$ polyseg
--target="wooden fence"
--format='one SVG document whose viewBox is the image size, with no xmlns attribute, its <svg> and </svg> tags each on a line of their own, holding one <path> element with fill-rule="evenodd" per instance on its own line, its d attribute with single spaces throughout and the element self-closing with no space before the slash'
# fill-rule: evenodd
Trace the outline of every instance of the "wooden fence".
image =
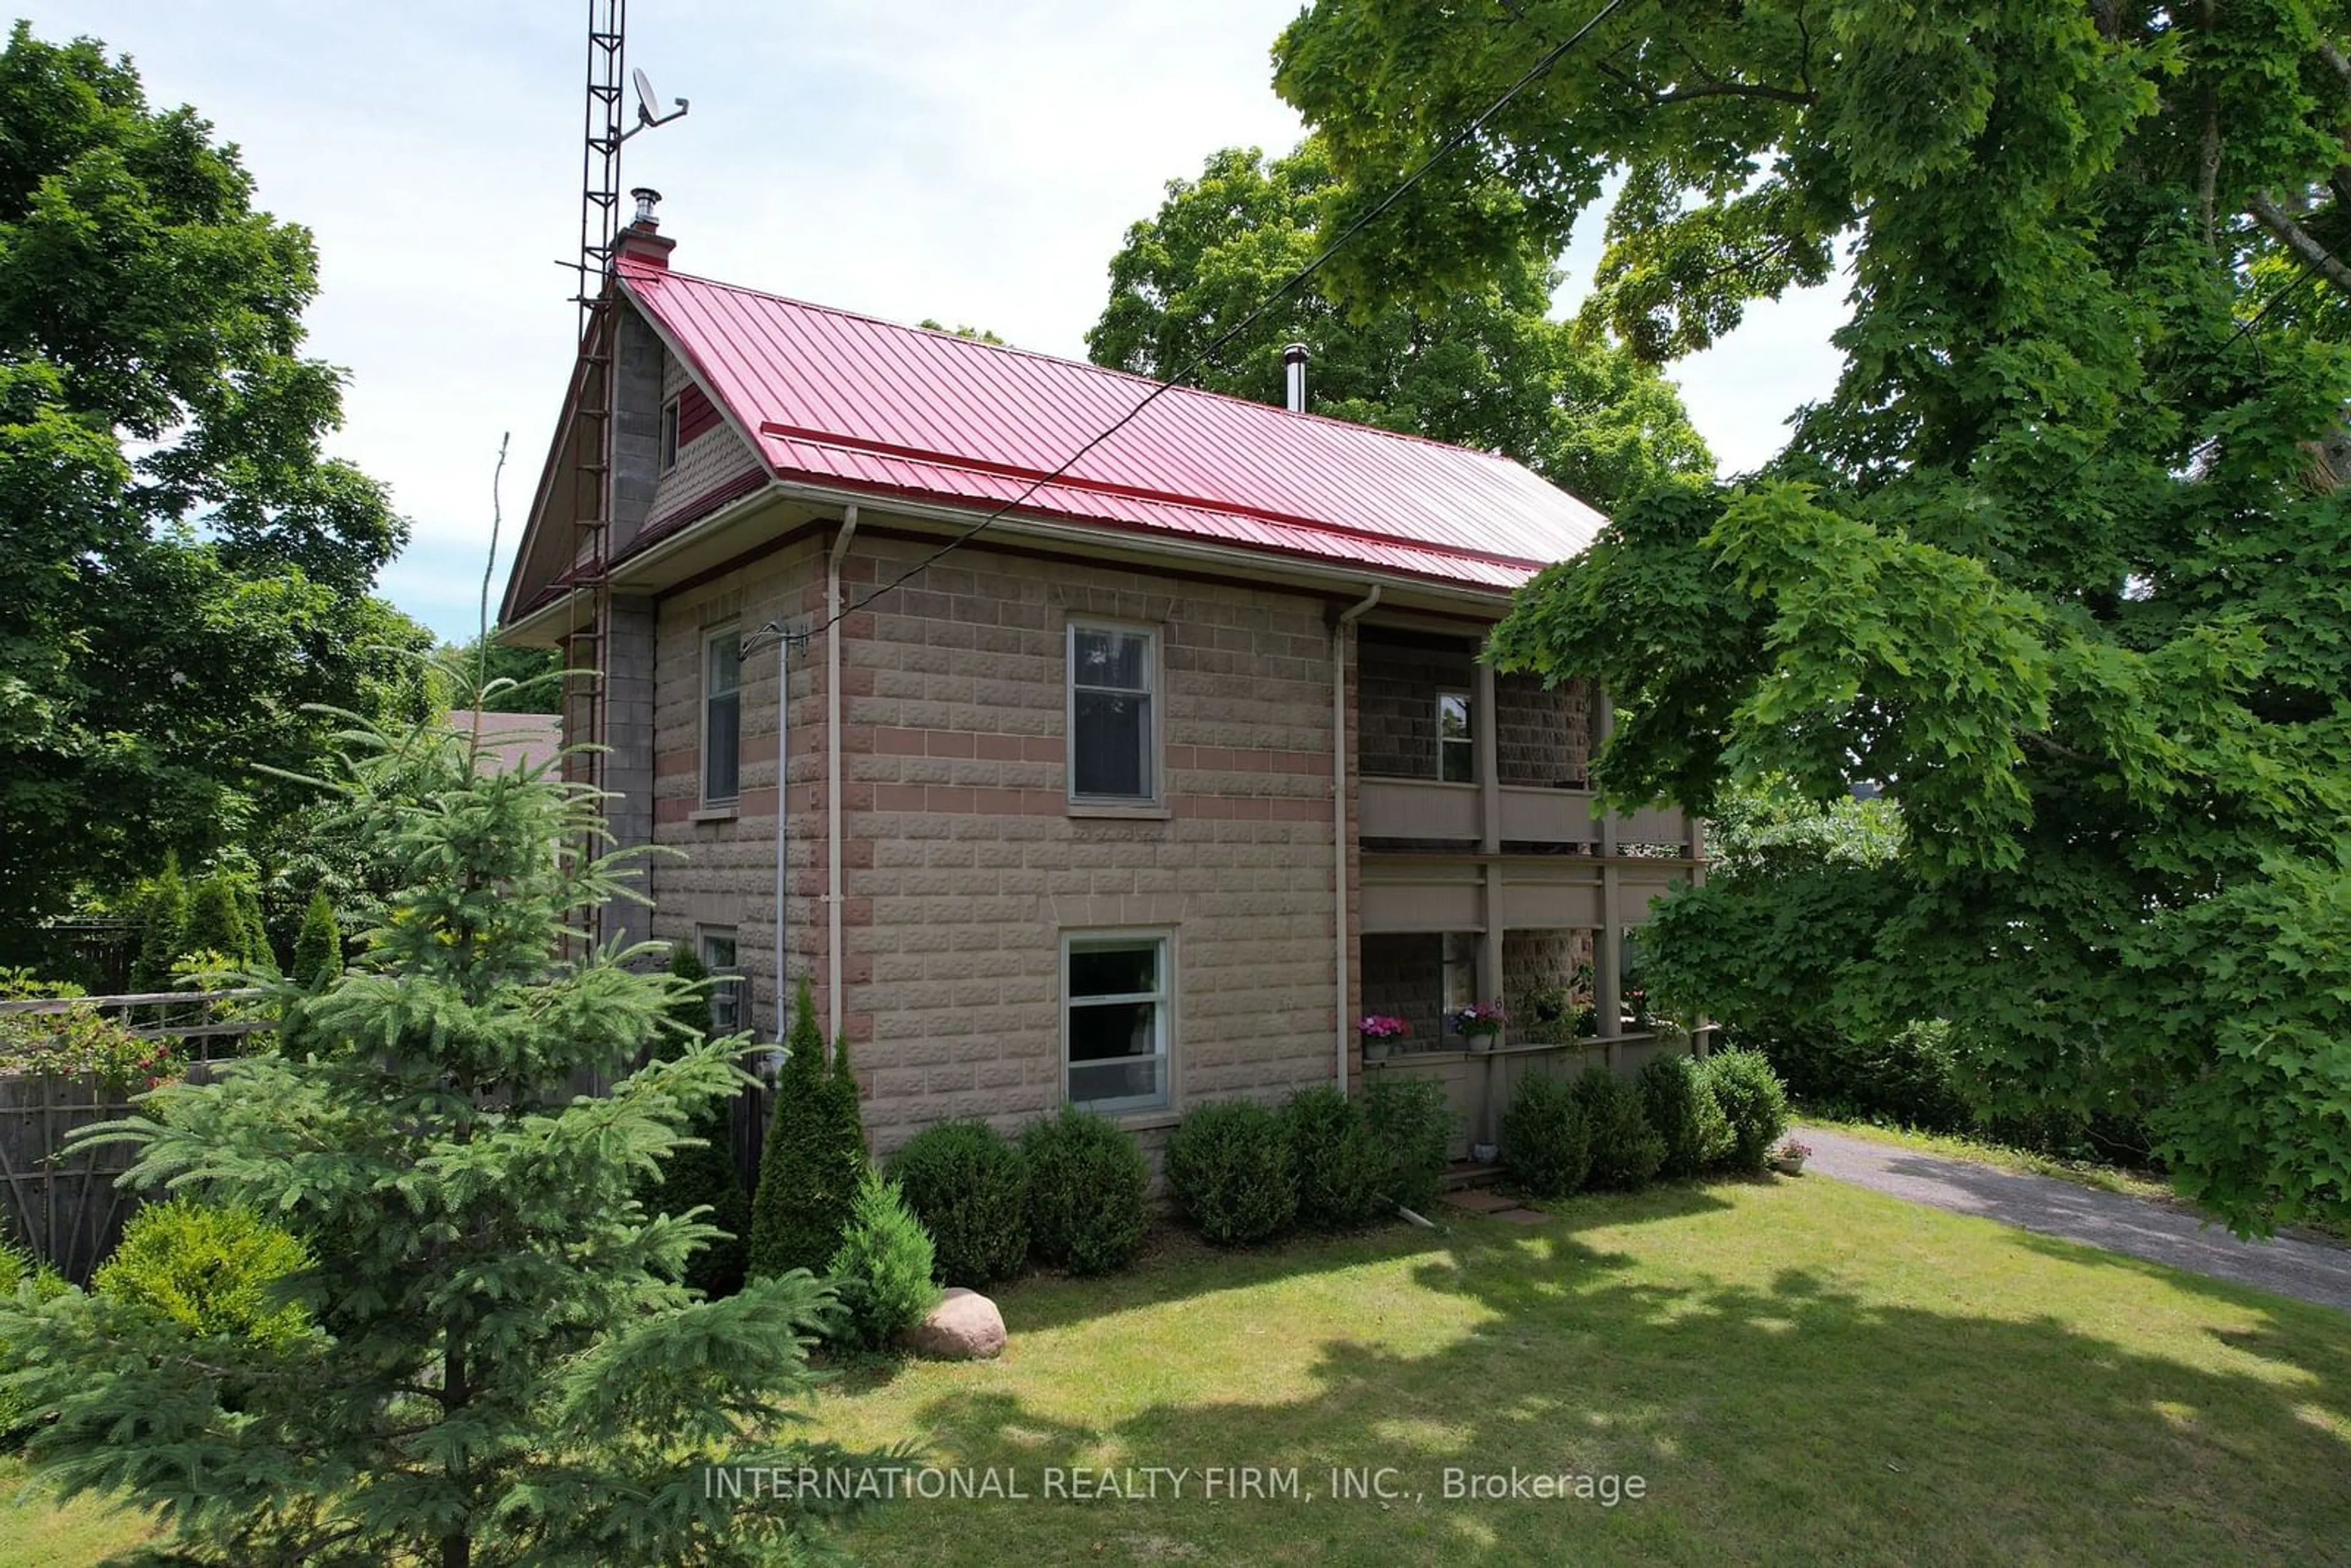
<svg viewBox="0 0 2351 1568">
<path fill-rule="evenodd" d="M 90 1075 L 56 1076 L 0 1071 L 0 1233 L 80 1284 L 111 1251 L 141 1199 L 115 1184 L 132 1158 L 127 1144 L 73 1144 L 75 1129 L 134 1114 L 130 1092 Z M 247 1050 L 249 1038 L 273 1029 L 270 1019 L 223 1016 L 225 1011 L 258 992 L 136 993 L 77 999 L 0 1000 L 0 1014 L 57 1013 L 85 1005 L 116 1019 L 141 1038 L 177 1040 L 188 1060 L 187 1078 L 199 1082 L 210 1080 L 213 1061 Z"/>
<path fill-rule="evenodd" d="M 115 1185 L 133 1156 L 131 1145 L 72 1143 L 75 1129 L 134 1114 L 128 1092 L 91 1076 L 61 1077 L 11 1073 L 0 1066 L 0 1239 L 12 1239 L 79 1284 L 109 1256 L 142 1198 Z M 273 1025 L 268 1019 L 220 1018 L 221 1009 L 258 993 L 228 991 L 206 993 L 148 993 L 59 1000 L 0 1001 L 0 1012 L 59 1012 L 79 1003 L 118 1018 L 141 1038 L 178 1040 L 189 1059 L 189 1081 L 210 1082 L 213 1061 L 240 1054 Z M 747 1192 L 754 1192 L 775 1092 L 765 1084 L 731 1101 L 727 1132 L 731 1154 Z M 583 1076 L 575 1086 L 580 1093 L 601 1094 L 610 1085 L 601 1076 Z"/>
</svg>

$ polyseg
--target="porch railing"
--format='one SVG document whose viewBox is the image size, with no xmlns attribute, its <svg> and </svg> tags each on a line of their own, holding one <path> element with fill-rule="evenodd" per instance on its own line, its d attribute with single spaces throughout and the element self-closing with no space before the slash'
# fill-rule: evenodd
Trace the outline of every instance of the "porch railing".
<svg viewBox="0 0 2351 1568">
<path fill-rule="evenodd" d="M 1602 842 L 1611 829 L 1616 843 L 1691 845 L 1689 819 L 1677 809 L 1660 805 L 1611 820 L 1598 812 L 1595 795 L 1588 789 L 1501 785 L 1489 789 L 1479 784 L 1366 775 L 1359 783 L 1359 837 L 1369 840 L 1485 841 L 1489 796 L 1497 830 L 1490 838 L 1503 843 L 1592 847 Z"/>
</svg>

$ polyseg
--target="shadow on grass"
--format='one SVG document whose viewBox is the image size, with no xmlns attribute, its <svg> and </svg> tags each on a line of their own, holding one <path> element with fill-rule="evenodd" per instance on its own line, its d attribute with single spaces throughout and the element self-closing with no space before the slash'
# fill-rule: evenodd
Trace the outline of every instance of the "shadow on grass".
<svg viewBox="0 0 2351 1568">
<path fill-rule="evenodd" d="M 1865 1299 L 1814 1269 L 1791 1264 L 1760 1285 L 1638 1260 L 1581 1240 L 1584 1229 L 1693 1216 L 1727 1205 L 1690 1186 L 1564 1210 L 1539 1228 L 1463 1220 L 1444 1236 L 1412 1229 L 1263 1254 L 1176 1256 L 1131 1279 L 1025 1286 L 1013 1301 L 1019 1333 L 1072 1323 L 1099 1334 L 1098 1314 L 1150 1306 L 1203 1307 L 1207 1292 L 1403 1262 L 1420 1291 L 1457 1301 L 1425 1353 L 1395 1349 L 1377 1330 L 1333 1336 L 1327 1314 L 1262 1324 L 1268 1334 L 1318 1333 L 1302 1396 L 1288 1396 L 1237 1366 L 1221 1398 L 1154 1397 L 1149 1352 L 1122 1357 L 1144 1400 L 1092 1399 L 1083 1385 L 1111 1357 L 1056 1351 L 1075 1404 L 1133 1411 L 1097 1428 L 998 1385 L 956 1388 L 913 1411 L 935 1464 L 1015 1469 L 1029 1478 L 1030 1501 L 902 1504 L 877 1521 L 876 1562 L 961 1563 L 980 1539 L 990 1561 L 1613 1562 L 2340 1562 L 2351 1539 L 2351 1495 L 2338 1482 L 2351 1454 L 2350 1372 L 2323 1310 L 2281 1302 L 2249 1332 L 2213 1331 L 2227 1365 L 2197 1365 L 2047 1316 L 2027 1321 Z M 1297 1495 L 1207 1501 L 1199 1494 L 1092 1503 L 1032 1496 L 1045 1469 L 1106 1466 L 1296 1469 Z M 1447 1473 L 1504 1475 L 1520 1472 L 1644 1478 L 1640 1502 L 1447 1497 Z M 1386 1500 L 1332 1500 L 1334 1466 L 1394 1490 Z M 1182 1334 L 1181 1311 L 1149 1332 Z"/>
<path fill-rule="evenodd" d="M 1488 1223 L 1440 1205 L 1433 1218 L 1434 1231 L 1402 1221 L 1365 1230 L 1323 1235 L 1292 1235 L 1263 1247 L 1219 1249 L 1171 1222 L 1155 1228 L 1144 1258 L 1130 1270 L 1096 1279 L 1040 1271 L 1000 1287 L 999 1303 L 1014 1333 L 1063 1327 L 1103 1315 L 1166 1304 L 1197 1295 L 1250 1289 L 1288 1279 L 1357 1269 L 1405 1257 L 1445 1255 L 1469 1228 L 1484 1233 Z M 1640 1194 L 1641 1215 L 1651 1219 L 1698 1214 L 1729 1207 L 1698 1183 L 1655 1186 Z M 1589 1210 L 1572 1201 L 1543 1207 L 1571 1222 Z"/>
</svg>

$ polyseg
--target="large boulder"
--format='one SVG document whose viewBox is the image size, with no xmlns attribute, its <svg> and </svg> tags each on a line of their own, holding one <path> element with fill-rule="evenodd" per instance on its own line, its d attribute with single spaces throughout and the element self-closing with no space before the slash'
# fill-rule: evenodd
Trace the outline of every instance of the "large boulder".
<svg viewBox="0 0 2351 1568">
<path fill-rule="evenodd" d="M 948 1288 L 937 1306 L 901 1337 L 906 1347 L 921 1356 L 941 1360 L 991 1359 L 1002 1353 L 1008 1338 L 1001 1314 L 991 1299 L 967 1289 Z"/>
</svg>

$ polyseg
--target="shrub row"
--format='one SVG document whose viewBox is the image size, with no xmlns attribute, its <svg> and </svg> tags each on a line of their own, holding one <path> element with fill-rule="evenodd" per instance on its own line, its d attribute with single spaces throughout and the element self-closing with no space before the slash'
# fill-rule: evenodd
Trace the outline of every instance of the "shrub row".
<svg viewBox="0 0 2351 1568">
<path fill-rule="evenodd" d="M 1450 1135 L 1450 1113 L 1439 1084 L 1383 1077 L 1358 1101 L 1328 1085 L 1295 1092 L 1279 1111 L 1241 1101 L 1206 1103 L 1186 1112 L 1167 1146 L 1167 1176 L 1177 1205 L 1206 1239 L 1217 1245 L 1242 1245 L 1266 1240 L 1299 1225 L 1324 1230 L 1363 1224 L 1397 1205 L 1425 1207 L 1436 1193 Z"/>
<path fill-rule="evenodd" d="M 1785 1092 L 1765 1059 L 1754 1052 L 1731 1050 L 1699 1061 L 1683 1056 L 1659 1057 L 1631 1082 L 1596 1065 L 1573 1081 L 1531 1073 L 1520 1082 L 1501 1122 L 1501 1155 L 1513 1181 L 1535 1197 L 1559 1197 L 1586 1187 L 1631 1189 L 1660 1175 L 1683 1176 L 1720 1168 L 1761 1170 L 1786 1127 Z"/>
<path fill-rule="evenodd" d="M 924 1130 L 892 1156 L 886 1171 L 935 1246 L 934 1278 L 976 1289 L 1017 1274 L 1031 1258 L 1082 1274 L 1110 1273 L 1128 1264 L 1140 1249 L 1149 1225 L 1147 1163 L 1134 1137 L 1101 1116 L 1066 1106 L 1059 1115 L 1034 1123 L 1014 1142 L 977 1120 L 939 1124 Z"/>
</svg>

